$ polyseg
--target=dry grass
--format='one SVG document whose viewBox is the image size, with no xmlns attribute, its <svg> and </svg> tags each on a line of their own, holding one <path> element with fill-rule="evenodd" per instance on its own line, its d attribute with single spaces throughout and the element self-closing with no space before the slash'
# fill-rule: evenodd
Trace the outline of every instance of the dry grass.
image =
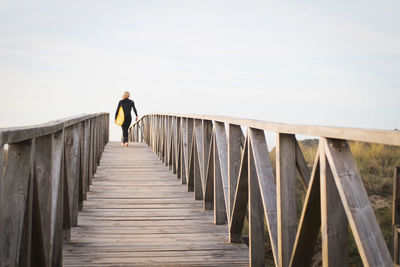
<svg viewBox="0 0 400 267">
<path fill-rule="evenodd" d="M 393 177 L 395 167 L 400 165 L 400 147 L 376 144 L 372 144 L 360 142 L 348 142 L 359 170 L 376 216 L 386 242 L 389 248 L 391 243 L 392 191 Z M 318 139 L 309 139 L 298 142 L 305 158 L 311 170 L 318 145 Z M 363 266 L 358 253 L 357 247 L 349 228 L 349 260 L 351 266 Z M 304 191 L 301 185 L 297 181 L 298 216 L 301 211 L 304 199 Z M 317 242 L 315 256 L 313 260 L 313 266 L 318 266 L 321 261 L 319 252 L 321 244 Z M 276 153 L 275 148 L 270 152 L 271 163 L 275 173 Z"/>
</svg>

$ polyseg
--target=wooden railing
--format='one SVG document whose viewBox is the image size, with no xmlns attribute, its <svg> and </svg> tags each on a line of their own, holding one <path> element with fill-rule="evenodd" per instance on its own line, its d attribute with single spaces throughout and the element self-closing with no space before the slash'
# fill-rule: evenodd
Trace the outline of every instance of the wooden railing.
<svg viewBox="0 0 400 267">
<path fill-rule="evenodd" d="M 77 225 L 77 215 L 91 183 L 92 178 L 98 164 L 104 147 L 108 140 L 109 115 L 105 113 L 78 116 L 41 125 L 19 128 L 10 128 L 0 129 L 0 262 L 0 266 L 41 266 L 46 267 L 62 265 L 62 250 L 63 242 L 69 240 L 71 227 Z M 4 145 L 8 145 L 8 149 L 5 157 Z"/>
<path fill-rule="evenodd" d="M 316 126 L 293 125 L 217 116 L 166 114 L 145 115 L 130 128 L 130 141 L 145 141 L 168 167 L 176 174 L 182 184 L 187 184 L 188 191 L 194 191 L 194 198 L 203 201 L 205 210 L 214 210 L 214 223 L 219 224 L 229 224 L 230 242 L 240 242 L 246 214 L 248 211 L 250 266 L 265 266 L 265 247 L 264 223 L 266 224 L 274 260 L 276 266 L 309 266 L 314 253 L 314 249 L 319 233 L 321 233 L 323 266 L 348 266 L 347 250 L 348 228 L 350 226 L 364 266 L 392 266 L 393 262 L 387 247 L 347 141 L 351 140 L 400 146 L 400 132 Z M 319 144 L 312 171 L 308 167 L 296 138 L 295 134 L 319 137 Z M 273 172 L 264 131 L 276 133 L 277 138 L 276 151 L 276 177 Z M 297 219 L 296 190 L 296 170 L 300 174 L 306 194 L 299 222 Z M 246 136 L 243 135 L 242 128 L 247 128 Z"/>
</svg>

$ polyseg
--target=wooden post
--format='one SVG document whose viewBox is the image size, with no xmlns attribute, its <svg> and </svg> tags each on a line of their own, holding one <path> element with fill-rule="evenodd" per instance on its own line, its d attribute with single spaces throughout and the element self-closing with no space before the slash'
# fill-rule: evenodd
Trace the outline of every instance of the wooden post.
<svg viewBox="0 0 400 267">
<path fill-rule="evenodd" d="M 51 227 L 51 214 L 52 192 L 51 166 L 52 158 L 52 138 L 51 134 L 46 136 L 43 136 L 36 139 L 35 148 L 35 167 L 34 180 L 33 213 L 33 226 L 32 249 L 32 254 L 36 256 L 32 265 L 50 266 L 51 260 L 51 235 L 50 231 Z"/>
<path fill-rule="evenodd" d="M 171 158 L 172 170 L 173 174 L 176 174 L 177 172 L 177 166 L 176 162 L 177 158 L 177 152 L 176 147 L 177 141 L 176 139 L 177 135 L 176 126 L 176 122 L 177 118 L 175 117 L 171 117 L 171 126 L 172 142 L 171 146 L 172 152 L 172 160 Z"/>
<path fill-rule="evenodd" d="M 190 180 L 189 179 L 190 171 L 190 156 L 192 153 L 192 141 L 194 129 L 194 120 L 190 118 L 186 118 L 186 128 L 187 150 L 186 167 L 187 165 L 186 174 L 186 181 Z"/>
<path fill-rule="evenodd" d="M 187 129 L 187 119 L 182 117 L 181 122 L 181 171 L 181 183 L 186 185 L 187 181 L 187 177 L 186 173 L 188 172 L 188 156 L 189 158 L 188 149 L 189 145 L 187 139 L 187 134 L 188 136 Z"/>
<path fill-rule="evenodd" d="M 218 155 L 219 153 L 218 148 L 216 144 L 216 135 L 214 138 L 214 142 L 215 142 L 213 147 L 214 151 L 213 159 L 214 159 L 214 177 L 213 181 L 214 183 L 213 188 L 214 194 L 213 199 L 214 197 L 214 223 L 217 224 L 225 224 L 227 220 L 226 213 L 226 209 L 224 195 L 224 191 L 222 179 L 222 173 L 219 156 Z"/>
<path fill-rule="evenodd" d="M 398 252 L 399 250 L 399 246 L 398 239 L 395 237 L 398 237 L 398 230 L 397 230 L 400 224 L 400 167 L 398 166 L 397 166 L 394 171 L 393 186 L 393 195 L 392 216 L 392 253 L 394 264 L 398 265 L 400 263 L 399 260 L 399 256 Z"/>
<path fill-rule="evenodd" d="M 174 135 L 173 118 L 170 116 L 168 116 L 168 128 L 169 126 L 168 135 L 168 167 L 171 171 L 173 168 L 174 162 L 175 162 L 173 157 L 174 149 Z"/>
<path fill-rule="evenodd" d="M 228 194 L 229 190 L 228 173 L 228 145 L 226 132 L 225 128 L 225 124 L 220 122 L 214 122 L 215 128 L 215 152 L 216 152 L 215 156 L 216 162 L 215 160 L 215 165 L 219 171 L 218 172 L 218 176 L 214 176 L 215 180 L 219 179 L 221 180 L 221 184 L 223 191 L 221 196 L 224 202 L 224 211 L 229 211 L 229 198 Z M 228 216 L 228 223 L 230 218 L 228 213 L 224 217 Z"/>
<path fill-rule="evenodd" d="M 248 191 L 249 201 L 249 254 L 250 266 L 265 266 L 265 245 L 264 222 L 264 214 L 262 201 L 260 191 L 260 187 L 258 181 L 257 172 L 255 164 L 252 149 L 250 142 L 248 152 L 249 150 L 248 165 Z"/>
<path fill-rule="evenodd" d="M 64 131 L 60 131 L 52 135 L 52 151 L 51 170 L 52 190 L 51 213 L 51 224 L 50 235 L 51 241 L 50 247 L 52 248 L 51 263 L 52 264 L 48 266 L 62 266 L 63 231 L 63 163 L 64 139 Z M 79 129 L 81 124 L 77 124 Z M 79 144 L 79 138 L 76 142 Z M 77 135 L 79 137 L 79 131 Z M 78 191 L 78 188 L 75 189 Z"/>
<path fill-rule="evenodd" d="M 33 149 L 32 140 L 27 141 L 14 144 L 9 144 L 8 151 L 7 161 L 0 184 L 0 205 L 1 209 L 0 216 L 0 266 L 20 266 L 20 258 L 24 258 L 23 261 L 26 260 L 27 255 L 30 250 L 29 242 L 26 247 L 21 247 L 22 242 L 25 238 L 24 232 L 29 234 L 29 209 L 31 205 L 30 199 L 31 197 L 30 190 L 31 183 L 30 179 L 31 161 Z"/>
<path fill-rule="evenodd" d="M 276 166 L 277 198 L 278 240 L 279 262 L 281 267 L 287 267 L 289 264 L 297 229 L 297 214 L 296 191 L 296 141 L 294 135 L 285 134 L 277 133 L 276 160 Z"/>
<path fill-rule="evenodd" d="M 83 133 L 83 143 L 81 148 L 82 162 L 81 160 L 83 173 L 82 176 L 82 199 L 85 200 L 87 199 L 87 194 L 86 194 L 89 190 L 89 156 L 90 136 L 90 120 L 85 120 L 83 126 L 84 124 Z"/>
<path fill-rule="evenodd" d="M 254 158 L 254 166 L 256 171 L 255 173 L 258 181 L 259 189 L 264 210 L 265 219 L 266 221 L 275 264 L 277 267 L 279 264 L 278 248 L 277 222 L 277 207 L 276 184 L 274 175 L 269 156 L 269 152 L 265 137 L 264 131 L 257 129 L 249 128 L 249 141 L 248 139 L 249 151 L 251 152 L 250 156 Z"/>
<path fill-rule="evenodd" d="M 195 199 L 198 200 L 202 200 L 203 198 L 203 187 L 204 179 L 203 181 L 204 172 L 204 168 L 203 170 L 204 165 L 203 161 L 204 157 L 203 133 L 203 125 L 201 120 L 195 120 L 194 136 L 195 140 L 193 141 L 194 145 L 193 149 L 195 149 L 194 154 L 193 152 L 194 158 L 194 183 Z"/>
<path fill-rule="evenodd" d="M 329 139 L 325 139 L 325 149 L 328 161 L 333 173 L 334 179 L 355 239 L 362 261 L 365 266 L 389 266 L 393 264 L 389 251 L 387 247 L 367 194 L 362 182 L 362 180 L 347 142 L 342 140 Z"/>
<path fill-rule="evenodd" d="M 321 145 L 319 146 L 320 150 L 320 162 L 321 210 L 321 226 L 322 248 L 322 263 L 324 267 L 333 266 L 348 266 L 347 244 L 348 228 L 347 220 L 339 194 L 332 174 L 330 166 L 327 162 L 325 151 L 325 139 L 320 139 Z"/>
<path fill-rule="evenodd" d="M 228 207 L 230 208 L 228 213 L 230 217 L 232 214 L 233 204 L 235 196 L 238 177 L 241 164 L 241 139 L 243 134 L 240 125 L 229 124 L 228 129 L 228 182 L 229 188 L 228 186 L 229 203 Z"/>
<path fill-rule="evenodd" d="M 177 178 L 181 178 L 181 156 L 182 158 L 181 151 L 181 122 L 180 118 L 176 118 L 175 127 L 175 143 L 176 159 L 176 163 L 175 161 L 176 166 L 176 170 Z"/>
<path fill-rule="evenodd" d="M 68 185 L 69 198 L 71 221 L 71 226 L 77 226 L 78 222 L 79 200 L 79 194 L 80 172 L 79 173 L 80 165 L 80 144 L 79 140 L 80 134 L 80 124 L 74 125 L 65 129 L 65 163 Z M 95 150 L 98 151 L 98 148 Z"/>
<path fill-rule="evenodd" d="M 33 202 L 33 190 L 34 168 L 34 158 L 35 142 L 33 138 L 32 143 L 30 161 L 29 165 L 30 165 L 29 177 L 28 186 L 27 197 L 25 206 L 24 223 L 22 237 L 21 242 L 20 257 L 19 266 L 24 266 L 31 267 L 32 249 L 32 224 Z M 0 227 L 1 229 L 1 224 Z M 1 259 L 1 254 L 0 257 Z"/>
</svg>

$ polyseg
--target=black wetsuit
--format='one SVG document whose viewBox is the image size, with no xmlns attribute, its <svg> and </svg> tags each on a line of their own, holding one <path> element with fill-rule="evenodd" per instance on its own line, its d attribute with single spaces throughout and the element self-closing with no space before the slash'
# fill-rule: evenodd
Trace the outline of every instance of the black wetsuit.
<svg viewBox="0 0 400 267">
<path fill-rule="evenodd" d="M 121 127 L 122 127 L 123 135 L 123 143 L 127 143 L 128 141 L 128 130 L 132 121 L 131 112 L 131 110 L 132 108 L 135 113 L 136 117 L 138 116 L 137 113 L 137 111 L 135 107 L 134 101 L 131 100 L 127 98 L 122 100 L 121 100 L 118 105 L 115 115 L 115 119 L 117 118 L 118 112 L 120 107 L 122 106 L 124 113 L 125 120 Z"/>
</svg>

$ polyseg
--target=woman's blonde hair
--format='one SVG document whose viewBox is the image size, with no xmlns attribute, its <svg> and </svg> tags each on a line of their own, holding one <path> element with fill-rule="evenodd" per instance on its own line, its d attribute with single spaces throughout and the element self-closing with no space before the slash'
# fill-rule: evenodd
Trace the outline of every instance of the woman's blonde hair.
<svg viewBox="0 0 400 267">
<path fill-rule="evenodd" d="M 126 99 L 130 97 L 130 93 L 127 91 L 125 91 L 123 97 L 123 99 Z"/>
</svg>

